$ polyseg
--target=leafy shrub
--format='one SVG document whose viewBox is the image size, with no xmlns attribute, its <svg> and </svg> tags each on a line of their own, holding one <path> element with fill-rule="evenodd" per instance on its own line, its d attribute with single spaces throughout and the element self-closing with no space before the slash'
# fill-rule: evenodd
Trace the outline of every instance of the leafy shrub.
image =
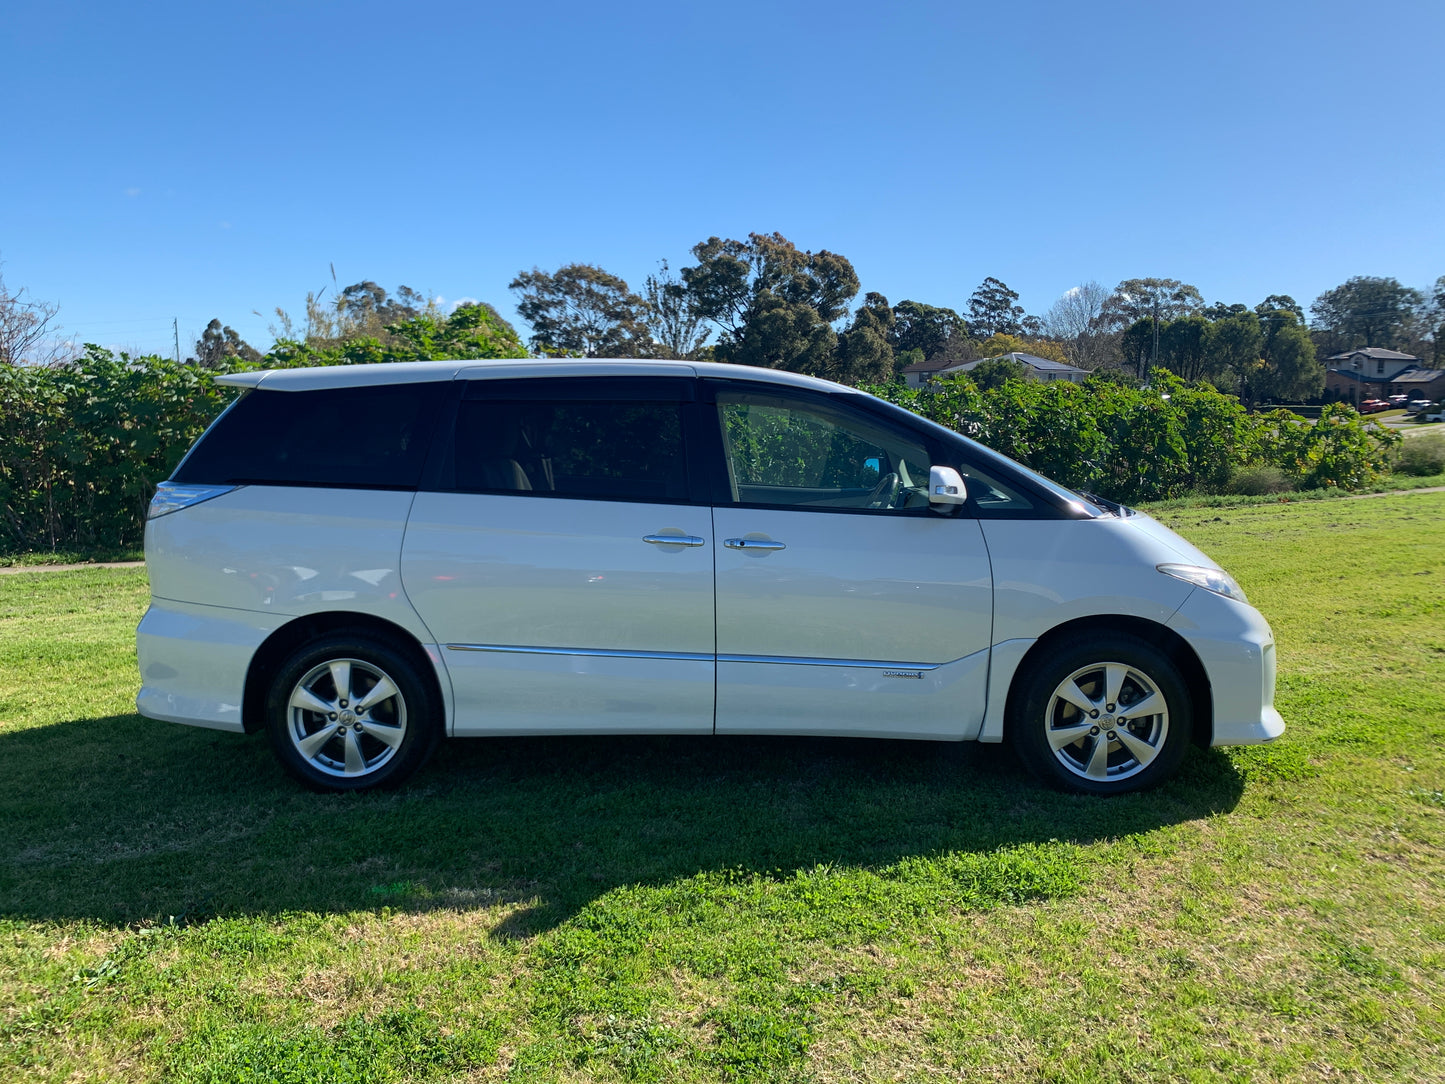
<svg viewBox="0 0 1445 1084">
<path fill-rule="evenodd" d="M 1280 468 L 1266 463 L 1238 469 L 1231 478 L 1228 487 L 1229 493 L 1255 496 L 1287 492 L 1294 487 Z"/>
<path fill-rule="evenodd" d="M 167 478 L 187 449 L 232 397 L 232 390 L 217 386 L 207 370 L 157 357 L 135 358 L 91 346 L 79 361 L 58 367 L 0 366 L 0 551 L 133 547 L 141 541 L 145 509 L 158 481 Z"/>
<path fill-rule="evenodd" d="M 1373 427 L 1342 403 L 1326 407 L 1314 425 L 1287 411 L 1251 415 L 1233 398 L 1204 383 L 1191 384 L 1159 369 L 1139 388 L 1094 374 L 1082 383 L 1014 381 L 983 391 L 963 373 L 944 378 L 922 390 L 893 385 L 868 390 L 1018 460 L 1069 487 L 1093 491 L 1124 502 L 1167 499 L 1198 491 L 1224 492 L 1247 467 L 1270 467 L 1282 476 L 1286 488 L 1355 487 L 1369 483 L 1388 471 L 1391 451 L 1401 438 L 1393 431 Z"/>
<path fill-rule="evenodd" d="M 132 357 L 90 345 L 76 362 L 55 366 L 0 366 L 0 553 L 45 550 L 116 550 L 136 547 L 142 542 L 145 510 L 157 484 L 169 476 L 190 446 L 234 396 L 235 390 L 215 384 L 212 370 L 153 356 Z M 235 361 L 235 370 L 451 358 L 462 359 L 523 357 L 526 353 L 513 330 L 486 305 L 464 305 L 445 318 L 427 314 L 386 328 L 394 340 L 389 346 L 372 337 L 326 346 L 280 341 L 261 362 Z"/>
<path fill-rule="evenodd" d="M 1396 456 L 1395 467 L 1399 472 L 1414 476 L 1424 476 L 1445 473 L 1445 435 L 1430 434 L 1428 435 L 1404 440 Z"/>
<path fill-rule="evenodd" d="M 1274 467 L 1297 488 L 1364 486 L 1389 470 L 1400 436 L 1362 419 L 1344 403 L 1326 406 L 1315 425 L 1285 410 L 1252 416 L 1232 397 L 1157 369 L 1140 388 L 1096 374 L 1082 384 L 1012 380 L 985 391 L 965 375 L 947 377 L 922 392 L 895 384 L 869 390 L 1037 469 L 1068 486 L 1128 502 L 1166 499 L 1197 491 L 1223 492 L 1250 467 Z M 157 483 L 169 476 L 187 449 L 234 395 L 203 368 L 155 357 L 134 358 L 92 346 L 74 363 L 56 367 L 0 366 L 0 552 L 119 549 L 140 545 L 145 509 Z M 464 306 L 445 319 L 427 315 L 390 327 L 391 345 L 370 338 L 325 347 L 282 341 L 259 363 L 237 362 L 236 369 L 447 358 L 524 357 L 515 333 L 485 306 Z M 1445 468 L 1439 441 L 1421 437 L 1398 455 L 1402 468 L 1431 474 Z"/>
<path fill-rule="evenodd" d="M 1402 441 L 1398 433 L 1368 421 L 1343 402 L 1324 406 L 1320 416 L 1313 424 L 1289 411 L 1279 410 L 1256 416 L 1261 429 L 1261 445 L 1266 461 L 1280 467 L 1300 489 L 1333 488 L 1355 488 L 1369 483 L 1388 472 L 1393 449 Z"/>
</svg>

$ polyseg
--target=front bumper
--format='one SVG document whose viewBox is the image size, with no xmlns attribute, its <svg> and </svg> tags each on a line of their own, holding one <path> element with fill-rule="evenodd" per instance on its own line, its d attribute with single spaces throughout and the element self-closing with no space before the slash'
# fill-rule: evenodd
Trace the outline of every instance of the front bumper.
<svg viewBox="0 0 1445 1084">
<path fill-rule="evenodd" d="M 1169 621 L 1169 627 L 1181 635 L 1194 650 L 1204 668 L 1210 685 L 1213 708 L 1212 746 L 1261 744 L 1278 738 L 1285 730 L 1284 721 L 1273 705 L 1276 677 L 1274 636 L 1266 620 L 1253 607 L 1197 588 Z"/>
</svg>

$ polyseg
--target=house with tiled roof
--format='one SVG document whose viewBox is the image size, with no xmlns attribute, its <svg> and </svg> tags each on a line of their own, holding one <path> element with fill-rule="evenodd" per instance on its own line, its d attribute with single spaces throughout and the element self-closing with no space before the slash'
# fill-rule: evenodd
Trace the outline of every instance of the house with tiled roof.
<svg viewBox="0 0 1445 1084">
<path fill-rule="evenodd" d="M 1358 404 L 1368 398 L 1384 399 L 1393 394 L 1402 394 L 1434 401 L 1445 397 L 1445 370 L 1426 368 L 1415 355 L 1381 348 L 1367 347 L 1330 356 L 1326 360 L 1326 398 Z"/>
<path fill-rule="evenodd" d="M 941 362 L 930 362 L 916 363 L 904 368 L 903 373 L 908 386 L 916 388 L 924 386 L 931 380 L 950 373 L 971 371 L 985 360 L 1005 360 L 1015 362 L 1023 366 L 1025 379 L 1036 381 L 1067 380 L 1076 383 L 1082 382 L 1090 372 L 1065 363 L 1021 352 L 1013 352 L 991 359 L 977 359 L 963 363 Z"/>
</svg>

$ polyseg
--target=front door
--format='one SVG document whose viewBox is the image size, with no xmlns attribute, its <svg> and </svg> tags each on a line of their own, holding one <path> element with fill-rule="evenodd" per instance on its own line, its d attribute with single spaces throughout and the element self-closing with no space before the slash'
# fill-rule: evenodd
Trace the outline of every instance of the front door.
<svg viewBox="0 0 1445 1084">
<path fill-rule="evenodd" d="M 713 509 L 717 573 L 717 733 L 805 733 L 891 737 L 954 738 L 975 733 L 984 713 L 992 613 L 992 582 L 988 555 L 977 519 L 931 511 L 926 497 L 931 455 L 925 438 L 831 396 L 744 384 L 715 384 L 716 416 L 728 469 L 725 497 Z"/>
<path fill-rule="evenodd" d="M 453 683 L 455 734 L 661 732 L 712 732 L 715 642 L 711 516 L 705 502 L 692 499 L 685 432 L 694 382 L 690 379 L 584 380 L 537 378 L 517 381 L 472 380 L 458 409 L 453 453 L 434 491 L 418 492 L 407 526 L 402 565 L 406 592 L 436 639 Z"/>
</svg>

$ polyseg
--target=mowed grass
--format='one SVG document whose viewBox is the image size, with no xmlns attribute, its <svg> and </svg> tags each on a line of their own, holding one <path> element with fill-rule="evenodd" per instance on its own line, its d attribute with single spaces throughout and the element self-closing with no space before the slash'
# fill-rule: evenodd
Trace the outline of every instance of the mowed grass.
<svg viewBox="0 0 1445 1084">
<path fill-rule="evenodd" d="M 1273 624 L 1280 643 L 1280 704 L 1291 730 L 1272 747 L 1191 754 L 1179 779 L 1153 794 L 1106 801 L 1067 797 L 1036 787 L 1000 748 L 858 741 L 644 738 L 500 740 L 453 744 L 400 793 L 330 797 L 301 792 L 276 769 L 263 741 L 152 722 L 135 716 L 133 628 L 147 600 L 140 569 L 0 576 L 0 1080 L 355 1081 L 444 1080 L 1445 1080 L 1445 493 L 1159 513 L 1231 569 Z"/>
</svg>

